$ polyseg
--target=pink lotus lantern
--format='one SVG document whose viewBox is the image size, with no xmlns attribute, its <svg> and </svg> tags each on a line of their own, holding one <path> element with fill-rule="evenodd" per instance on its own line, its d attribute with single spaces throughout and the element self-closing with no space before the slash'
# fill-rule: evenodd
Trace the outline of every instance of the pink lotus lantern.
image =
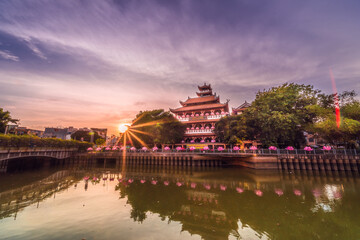
<svg viewBox="0 0 360 240">
<path fill-rule="evenodd" d="M 88 181 L 89 179 L 89 177 L 87 176 L 83 178 L 85 179 L 83 180 Z"/>
<path fill-rule="evenodd" d="M 227 188 L 225 185 L 220 185 L 220 190 L 225 191 Z"/>
<path fill-rule="evenodd" d="M 243 193 L 244 191 L 242 188 L 238 187 L 236 187 L 236 191 L 239 193 Z"/>
<path fill-rule="evenodd" d="M 321 195 L 321 190 L 317 189 L 315 189 L 311 192 L 313 192 L 314 197 L 320 197 Z"/>
<path fill-rule="evenodd" d="M 342 197 L 342 196 L 341 192 L 337 191 L 336 190 L 333 194 L 334 198 L 337 199 L 341 199 Z"/>
<path fill-rule="evenodd" d="M 183 141 L 182 139 L 181 143 L 185 143 L 184 139 Z"/>
<path fill-rule="evenodd" d="M 194 130 L 196 128 L 192 127 L 191 126 L 191 130 Z"/>
<path fill-rule="evenodd" d="M 204 130 L 204 127 L 201 127 L 201 130 Z"/>
<path fill-rule="evenodd" d="M 190 128 L 188 127 L 185 129 L 190 130 Z"/>
<path fill-rule="evenodd" d="M 177 182 L 176 184 L 178 187 L 182 186 L 182 183 L 181 182 Z"/>
<path fill-rule="evenodd" d="M 223 151 L 224 149 L 224 148 L 220 146 L 220 147 L 217 148 L 218 151 Z"/>
<path fill-rule="evenodd" d="M 151 184 L 156 185 L 157 183 L 157 181 L 156 180 L 152 180 L 151 183 Z"/>
<path fill-rule="evenodd" d="M 214 125 L 213 127 L 212 125 L 211 129 L 215 129 Z"/>
<path fill-rule="evenodd" d="M 205 140 L 202 140 L 199 142 L 204 143 L 205 143 Z"/>
<path fill-rule="evenodd" d="M 167 146 L 165 147 L 164 148 L 165 151 L 169 151 L 171 149 Z"/>
<path fill-rule="evenodd" d="M 206 146 L 202 149 L 206 151 L 210 149 L 208 148 L 210 147 Z"/>
<path fill-rule="evenodd" d="M 207 184 L 204 184 L 204 188 L 207 190 L 210 190 L 211 189 L 211 185 Z"/>
<path fill-rule="evenodd" d="M 275 150 L 273 151 L 277 150 L 277 147 L 273 146 L 271 146 L 270 145 L 269 150 Z"/>
<path fill-rule="evenodd" d="M 86 150 L 89 151 L 93 151 L 93 149 L 94 148 L 90 147 Z"/>
<path fill-rule="evenodd" d="M 197 148 L 193 147 L 190 147 L 189 150 L 191 151 L 193 151 Z"/>
<path fill-rule="evenodd" d="M 169 181 L 164 181 L 164 185 L 167 186 L 169 185 Z"/>
<path fill-rule="evenodd" d="M 248 149 L 253 150 L 257 150 L 257 147 L 256 146 L 252 146 Z"/>
<path fill-rule="evenodd" d="M 294 193 L 296 196 L 301 196 L 302 194 L 302 192 L 300 190 L 296 189 L 295 188 Z"/>
<path fill-rule="evenodd" d="M 197 117 L 200 115 L 198 114 L 194 115 Z"/>
<path fill-rule="evenodd" d="M 126 149 L 123 145 L 120 149 L 122 151 Z"/>
<path fill-rule="evenodd" d="M 207 125 L 206 129 L 210 129 L 209 125 L 208 127 Z"/>
<path fill-rule="evenodd" d="M 196 130 L 199 130 L 199 127 L 196 127 Z"/>
<path fill-rule="evenodd" d="M 141 182 L 140 183 L 142 184 L 146 182 L 147 181 L 143 179 L 139 181 Z"/>
<path fill-rule="evenodd" d="M 96 151 L 101 151 L 102 149 L 103 148 L 100 147 L 96 148 Z"/>
<path fill-rule="evenodd" d="M 323 146 L 322 150 L 329 151 L 332 149 L 331 146 Z"/>
<path fill-rule="evenodd" d="M 275 189 L 275 193 L 279 196 L 283 195 L 283 191 L 280 189 Z"/>
<path fill-rule="evenodd" d="M 286 147 L 286 150 L 291 151 L 295 150 L 294 149 L 294 148 L 295 147 L 290 146 Z"/>
<path fill-rule="evenodd" d="M 215 115 L 214 112 L 211 112 L 211 115 Z"/>
<path fill-rule="evenodd" d="M 136 148 L 135 147 L 131 147 L 130 150 L 132 151 L 136 151 Z"/>
<path fill-rule="evenodd" d="M 123 181 L 123 179 L 119 178 L 118 177 L 118 181 L 121 182 Z"/>
<path fill-rule="evenodd" d="M 219 112 L 216 112 L 216 115 L 219 115 Z"/>
<path fill-rule="evenodd" d="M 157 151 L 158 149 L 158 147 L 154 146 L 152 149 L 153 151 Z"/>
<path fill-rule="evenodd" d="M 312 151 L 313 149 L 311 147 L 307 146 L 303 149 L 306 151 Z"/>
<path fill-rule="evenodd" d="M 240 149 L 240 148 L 236 146 L 232 149 L 235 151 L 239 151 Z"/>
<path fill-rule="evenodd" d="M 194 114 L 191 114 L 191 117 L 194 117 Z"/>
<path fill-rule="evenodd" d="M 229 115 L 229 112 L 224 113 L 227 115 Z"/>
<path fill-rule="evenodd" d="M 217 141 L 213 139 L 212 138 L 211 142 L 214 143 Z"/>
<path fill-rule="evenodd" d="M 205 113 L 205 116 L 209 116 L 209 113 Z"/>
<path fill-rule="evenodd" d="M 93 177 L 92 181 L 93 180 L 94 181 L 98 181 L 98 178 L 97 177 Z"/>
<path fill-rule="evenodd" d="M 112 149 L 114 151 L 115 151 L 119 148 L 117 146 L 113 146 Z"/>
<path fill-rule="evenodd" d="M 177 151 L 181 151 L 182 149 L 182 147 L 178 146 L 180 147 L 176 147 L 176 149 Z"/>
<path fill-rule="evenodd" d="M 194 143 L 196 141 L 192 140 L 191 139 L 190 143 Z"/>
<path fill-rule="evenodd" d="M 196 188 L 197 183 L 196 185 L 196 183 L 191 183 L 191 188 L 194 188 L 192 189 Z"/>
<path fill-rule="evenodd" d="M 106 147 L 105 150 L 108 151 L 112 149 L 110 147 Z"/>
<path fill-rule="evenodd" d="M 129 179 L 128 182 L 129 183 L 131 184 L 133 181 L 133 179 Z"/>
<path fill-rule="evenodd" d="M 257 196 L 261 197 L 263 194 L 263 192 L 262 191 L 257 189 L 257 190 L 254 191 Z"/>
<path fill-rule="evenodd" d="M 220 113 L 223 115 L 225 115 L 225 112 L 223 111 Z"/>
<path fill-rule="evenodd" d="M 147 151 L 149 149 L 146 147 L 142 147 L 143 152 L 144 151 Z"/>
</svg>

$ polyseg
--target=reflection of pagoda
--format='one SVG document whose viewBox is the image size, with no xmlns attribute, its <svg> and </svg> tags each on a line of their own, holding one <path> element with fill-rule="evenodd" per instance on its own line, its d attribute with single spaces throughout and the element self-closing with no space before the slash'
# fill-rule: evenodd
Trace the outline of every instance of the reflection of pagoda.
<svg viewBox="0 0 360 240">
<path fill-rule="evenodd" d="M 170 109 L 177 119 L 187 125 L 187 129 L 185 133 L 185 142 L 215 142 L 216 136 L 213 131 L 215 127 L 215 123 L 220 120 L 220 118 L 225 116 L 229 114 L 229 109 L 228 104 L 229 100 L 225 103 L 220 103 L 220 97 L 213 93 L 210 83 L 209 85 L 204 84 L 203 86 L 198 86 L 199 92 L 196 93 L 198 97 L 192 98 L 189 97 L 185 102 L 179 101 L 182 107 L 175 109 Z"/>
</svg>

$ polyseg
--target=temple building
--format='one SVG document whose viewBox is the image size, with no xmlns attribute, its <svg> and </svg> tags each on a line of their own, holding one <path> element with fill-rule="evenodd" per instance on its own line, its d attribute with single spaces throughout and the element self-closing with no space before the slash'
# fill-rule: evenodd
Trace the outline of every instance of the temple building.
<svg viewBox="0 0 360 240">
<path fill-rule="evenodd" d="M 245 102 L 236 108 L 232 108 L 232 115 L 238 115 L 242 114 L 244 110 L 251 106 L 251 104 L 246 101 Z"/>
<path fill-rule="evenodd" d="M 203 86 L 198 86 L 199 93 L 196 91 L 197 97 L 193 98 L 188 97 L 187 101 L 180 101 L 181 107 L 174 109 L 170 109 L 170 110 L 178 120 L 182 122 L 187 125 L 185 136 L 183 143 L 203 143 L 210 142 L 214 144 L 217 141 L 215 133 L 213 131 L 215 127 L 215 123 L 225 116 L 229 115 L 229 108 L 228 104 L 229 100 L 225 103 L 220 103 L 220 97 L 213 93 L 210 83 L 209 85 L 204 84 Z"/>
</svg>

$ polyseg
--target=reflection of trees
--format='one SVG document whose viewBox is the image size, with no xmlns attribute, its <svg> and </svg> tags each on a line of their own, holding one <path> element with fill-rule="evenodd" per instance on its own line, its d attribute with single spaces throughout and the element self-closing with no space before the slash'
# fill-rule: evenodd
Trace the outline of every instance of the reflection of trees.
<svg viewBox="0 0 360 240">
<path fill-rule="evenodd" d="M 346 236 L 342 239 L 358 239 L 360 235 L 360 227 L 356 225 L 360 220 L 360 208 L 356 201 L 357 193 L 350 188 L 341 200 L 332 201 L 334 212 L 326 212 L 321 209 L 314 211 L 314 205 L 318 204 L 315 200 L 312 190 L 314 186 L 311 181 L 300 183 L 296 180 L 285 180 L 278 182 L 255 183 L 248 179 L 244 180 L 239 177 L 225 183 L 228 187 L 226 191 L 221 191 L 219 187 L 206 190 L 199 183 L 195 189 L 190 188 L 190 182 L 185 182 L 184 186 L 179 187 L 175 185 L 177 179 L 168 180 L 172 183 L 168 186 L 164 186 L 160 176 L 152 175 L 159 180 L 158 185 L 153 185 L 148 181 L 142 185 L 139 181 L 140 177 L 131 184 L 125 184 L 120 183 L 118 187 L 123 197 L 127 196 L 128 200 L 132 207 L 131 217 L 134 221 L 143 222 L 146 218 L 146 212 L 158 213 L 162 220 L 177 221 L 181 223 L 183 231 L 187 231 L 191 234 L 198 234 L 205 239 L 226 239 L 230 234 L 241 239 L 242 232 L 238 225 L 239 220 L 243 227 L 250 227 L 258 237 L 265 235 L 273 239 L 336 239 L 341 236 Z M 246 190 L 240 195 L 234 188 L 237 183 L 246 186 L 257 186 L 264 192 L 262 197 L 256 196 L 252 190 Z M 213 176 L 210 180 L 200 179 L 213 185 L 223 178 Z M 274 191 L 279 185 L 283 187 L 284 195 L 280 196 L 276 195 Z M 300 196 L 294 195 L 294 184 L 302 191 Z M 210 193 L 214 196 L 212 201 L 203 197 L 206 193 Z M 136 178 L 136 174 L 132 174 L 132 178 Z M 330 200 L 324 196 L 325 202 Z M 193 176 L 191 181 L 197 181 Z"/>
</svg>

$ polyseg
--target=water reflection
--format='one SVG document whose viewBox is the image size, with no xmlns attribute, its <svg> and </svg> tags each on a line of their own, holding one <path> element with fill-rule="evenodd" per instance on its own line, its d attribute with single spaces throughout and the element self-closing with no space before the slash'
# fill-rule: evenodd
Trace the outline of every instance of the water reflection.
<svg viewBox="0 0 360 240">
<path fill-rule="evenodd" d="M 0 231 L 11 239 L 17 239 L 11 230 L 21 232 L 21 237 L 30 239 L 29 232 L 44 229 L 43 223 L 28 225 L 24 222 L 19 225 L 8 219 L 34 218 L 38 217 L 34 208 L 44 205 L 49 211 L 54 212 L 55 224 L 49 216 L 46 223 L 52 223 L 51 234 L 58 233 L 62 238 L 74 239 L 74 236 L 91 239 L 99 238 L 103 239 L 118 238 L 118 227 L 122 225 L 122 236 L 127 239 L 137 239 L 143 237 L 168 238 L 240 239 L 360 239 L 360 210 L 359 203 L 360 197 L 359 178 L 353 175 L 328 173 L 324 175 L 304 175 L 299 172 L 285 173 L 267 171 L 263 172 L 240 169 L 204 169 L 145 166 L 139 167 L 127 166 L 126 172 L 121 169 L 85 168 L 73 166 L 67 168 L 47 170 L 48 175 L 40 180 L 31 181 L 24 179 L 21 184 L 11 187 L 10 179 L 16 179 L 20 182 L 24 173 L 0 176 L 2 192 L 0 194 L 0 224 L 7 227 Z M 68 232 L 62 231 L 69 221 L 66 215 L 81 214 L 75 218 L 86 222 L 91 228 Z M 105 225 L 107 230 L 107 236 L 101 235 Z M 39 170 L 34 176 L 45 175 Z M 79 222 L 72 220 L 72 224 L 82 224 Z M 43 232 L 40 238 L 48 236 Z M 59 219 L 60 212 L 64 219 Z"/>
</svg>

